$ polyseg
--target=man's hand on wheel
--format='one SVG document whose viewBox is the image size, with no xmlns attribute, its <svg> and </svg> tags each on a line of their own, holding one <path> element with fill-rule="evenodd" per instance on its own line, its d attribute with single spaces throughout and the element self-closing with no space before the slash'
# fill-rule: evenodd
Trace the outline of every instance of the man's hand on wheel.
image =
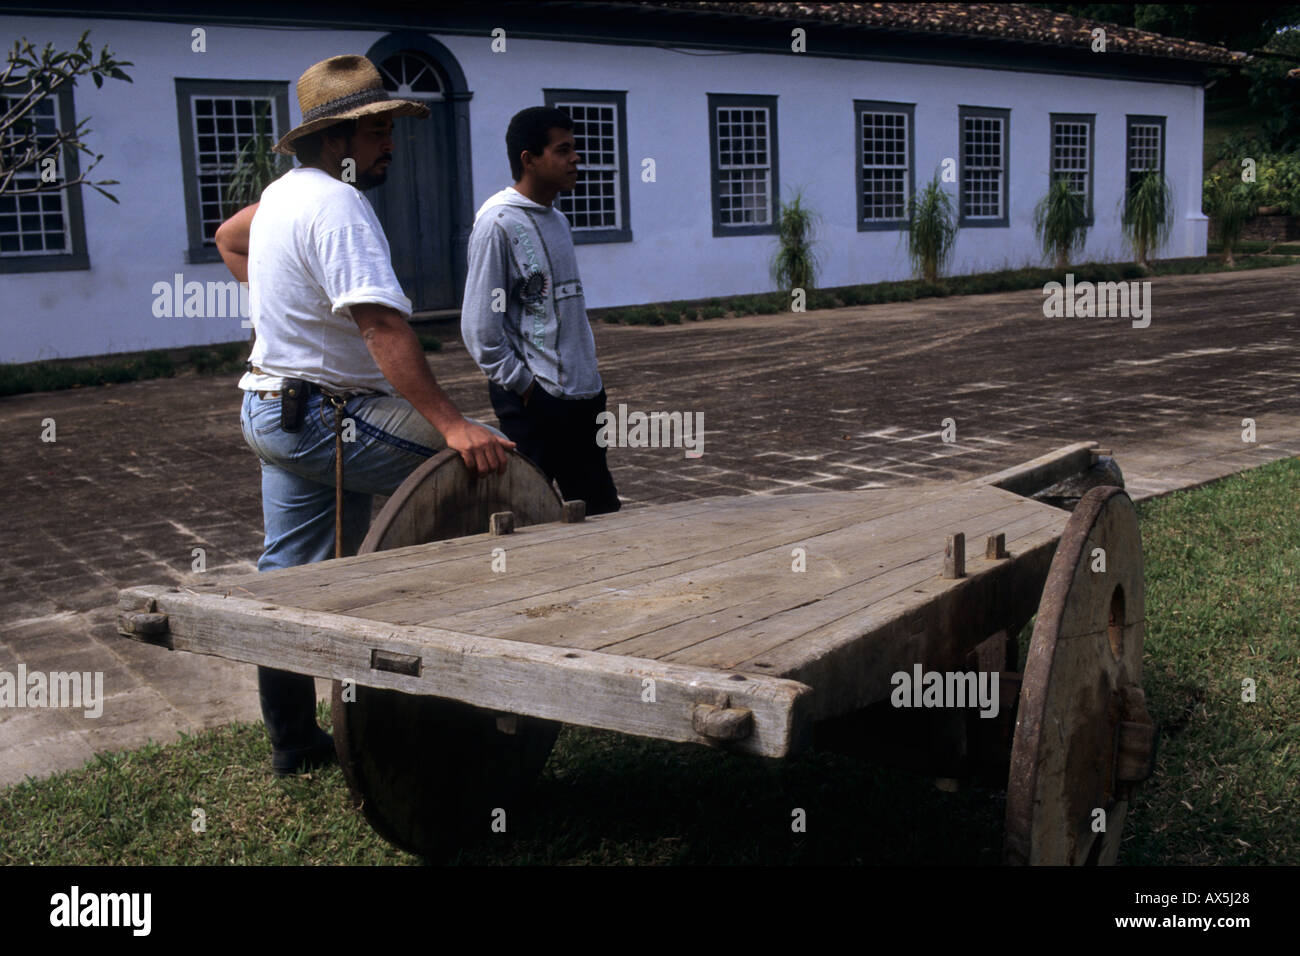
<svg viewBox="0 0 1300 956">
<path fill-rule="evenodd" d="M 444 435 L 448 446 L 460 453 L 468 469 L 477 476 L 485 476 L 494 472 L 504 475 L 508 460 L 507 452 L 515 447 L 515 443 L 497 435 L 485 428 L 462 419 L 460 423 L 448 429 Z"/>
</svg>

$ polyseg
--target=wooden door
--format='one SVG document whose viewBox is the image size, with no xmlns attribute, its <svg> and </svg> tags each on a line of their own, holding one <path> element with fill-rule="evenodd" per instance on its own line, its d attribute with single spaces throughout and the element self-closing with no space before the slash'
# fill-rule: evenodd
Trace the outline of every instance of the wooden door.
<svg viewBox="0 0 1300 956">
<path fill-rule="evenodd" d="M 394 152 L 386 183 L 367 192 L 390 243 L 395 273 L 415 312 L 459 307 L 463 290 L 455 288 L 453 254 L 453 193 L 455 149 L 451 104 L 442 98 L 443 76 L 430 59 L 415 51 L 402 51 L 379 64 L 386 86 L 394 97 L 421 101 L 432 110 L 428 119 L 401 117 L 394 120 Z"/>
</svg>

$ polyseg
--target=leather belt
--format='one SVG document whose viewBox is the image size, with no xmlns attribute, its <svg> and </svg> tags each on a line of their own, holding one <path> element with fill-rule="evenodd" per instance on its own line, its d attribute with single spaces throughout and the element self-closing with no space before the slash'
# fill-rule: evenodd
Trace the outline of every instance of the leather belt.
<svg viewBox="0 0 1300 956">
<path fill-rule="evenodd" d="M 338 392 L 332 391 L 312 382 L 305 382 L 305 392 L 304 399 L 308 398 L 314 392 L 320 392 L 327 396 L 335 396 L 346 400 L 359 395 L 376 395 L 385 394 L 375 390 L 364 388 L 354 389 Z M 281 397 L 281 390 L 256 391 L 259 398 L 264 399 L 277 399 Z M 248 363 L 246 367 L 255 374 L 268 375 L 265 371 Z"/>
</svg>

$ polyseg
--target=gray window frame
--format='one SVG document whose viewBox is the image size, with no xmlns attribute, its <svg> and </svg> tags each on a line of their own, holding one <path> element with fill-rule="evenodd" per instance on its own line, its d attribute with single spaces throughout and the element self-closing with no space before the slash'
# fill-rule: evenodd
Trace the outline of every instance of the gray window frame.
<svg viewBox="0 0 1300 956">
<path fill-rule="evenodd" d="M 910 229 L 910 222 L 907 216 L 907 203 L 904 204 L 904 214 L 901 219 L 893 220 L 869 221 L 862 218 L 865 189 L 863 177 L 862 115 L 867 112 L 882 113 L 899 113 L 907 115 L 907 201 L 914 199 L 916 190 L 915 141 L 915 104 L 854 99 L 854 118 L 856 201 L 855 214 L 858 232 L 873 231 L 893 231 Z"/>
<path fill-rule="evenodd" d="M 770 235 L 778 234 L 778 211 L 780 202 L 779 177 L 778 95 L 708 93 L 709 159 L 713 234 L 715 238 L 737 236 Z M 736 226 L 722 225 L 720 219 L 721 194 L 720 189 L 721 176 L 718 161 L 717 113 L 719 108 L 741 108 L 745 107 L 763 107 L 768 109 L 769 129 L 769 151 L 771 174 L 771 212 L 769 224 Z"/>
<path fill-rule="evenodd" d="M 957 133 L 958 178 L 958 225 L 962 228 L 1009 228 L 1009 210 L 1012 196 L 1011 183 L 1010 108 L 1000 108 L 959 105 Z M 1000 218 L 966 218 L 965 148 L 964 127 L 966 119 L 979 117 L 998 118 L 1003 121 L 1003 142 L 1002 180 L 1003 214 Z"/>
<path fill-rule="evenodd" d="M 61 271 L 90 270 L 90 265 L 85 228 L 82 186 L 63 187 L 68 230 L 71 243 L 71 251 L 51 255 L 9 254 L 0 255 L 0 274 L 16 274 Z M 76 121 L 73 89 L 67 88 L 56 92 L 59 128 L 66 132 L 76 128 Z M 65 144 L 63 148 L 62 167 L 66 179 L 71 180 L 80 177 L 79 151 L 74 147 Z"/>
<path fill-rule="evenodd" d="M 186 262 L 191 264 L 223 261 L 216 247 L 205 245 L 203 238 L 198 175 L 194 144 L 194 121 L 190 98 L 195 95 L 228 96 L 252 96 L 273 99 L 276 115 L 272 117 L 271 136 L 276 141 L 289 130 L 289 85 L 287 81 L 259 81 L 181 78 L 174 80 L 177 101 L 187 235 Z"/>
<path fill-rule="evenodd" d="M 1134 125 L 1158 125 L 1160 129 L 1160 153 L 1159 172 L 1165 175 L 1167 147 L 1166 115 L 1136 114 L 1126 114 L 1125 133 L 1122 160 L 1125 178 L 1124 205 L 1126 210 L 1132 187 L 1130 180 L 1129 159 L 1128 155 Z"/>
<path fill-rule="evenodd" d="M 617 108 L 617 149 L 619 164 L 620 205 L 621 228 L 571 229 L 574 245 L 633 241 L 633 234 L 630 222 L 630 207 L 627 138 L 626 91 L 608 91 L 569 89 L 543 89 L 545 106 L 554 107 L 557 102 L 571 101 L 601 105 L 612 104 Z"/>
<path fill-rule="evenodd" d="M 1053 167 L 1055 140 L 1055 127 L 1057 122 L 1085 124 L 1089 127 L 1088 139 L 1087 202 L 1085 212 L 1087 226 L 1092 227 L 1095 223 L 1095 148 L 1096 114 L 1074 113 L 1050 113 L 1049 132 L 1048 181 L 1050 187 L 1055 171 Z"/>
</svg>

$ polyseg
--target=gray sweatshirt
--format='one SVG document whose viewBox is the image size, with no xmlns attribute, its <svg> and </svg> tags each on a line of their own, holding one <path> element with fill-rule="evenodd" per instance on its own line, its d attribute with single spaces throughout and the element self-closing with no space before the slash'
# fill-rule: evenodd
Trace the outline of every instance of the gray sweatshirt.
<svg viewBox="0 0 1300 956">
<path fill-rule="evenodd" d="M 552 396 L 579 399 L 596 396 L 603 389 L 568 221 L 560 210 L 533 202 L 509 186 L 488 199 L 478 210 L 469 242 L 467 279 L 462 309 L 462 336 L 469 353 L 494 383 L 521 395 L 534 380 Z"/>
</svg>

